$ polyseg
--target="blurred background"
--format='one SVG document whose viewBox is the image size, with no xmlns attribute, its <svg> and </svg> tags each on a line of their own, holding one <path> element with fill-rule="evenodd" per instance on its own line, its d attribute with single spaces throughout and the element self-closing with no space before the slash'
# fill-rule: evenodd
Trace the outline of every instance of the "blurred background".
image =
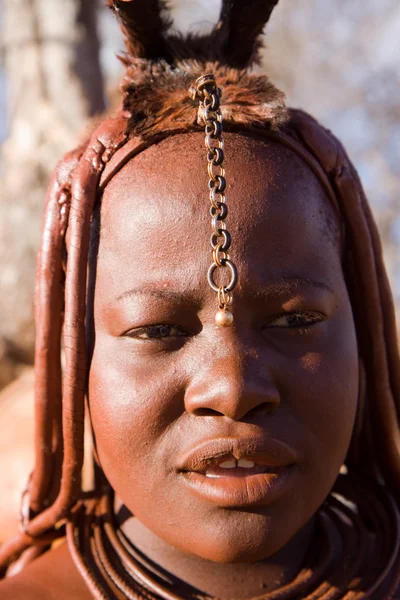
<svg viewBox="0 0 400 600">
<path fill-rule="evenodd" d="M 116 100 L 121 70 L 116 54 L 124 47 L 113 15 L 104 5 L 106 0 L 0 0 L 0 380 L 0 471 L 2 475 L 0 490 L 0 542 L 15 529 L 14 519 L 21 489 L 31 466 L 32 414 L 32 365 L 34 340 L 33 301 L 35 260 L 39 242 L 41 214 L 48 178 L 58 159 L 81 139 L 90 126 L 90 120 Z M 400 304 L 400 201 L 400 4 L 397 0 L 304 0 L 300 2 L 281 0 L 268 27 L 262 68 L 287 95 L 289 105 L 305 109 L 327 126 L 341 139 L 359 171 L 379 225 L 396 303 Z M 183 32 L 208 30 L 217 21 L 221 0 L 169 0 L 175 28 Z"/>
</svg>

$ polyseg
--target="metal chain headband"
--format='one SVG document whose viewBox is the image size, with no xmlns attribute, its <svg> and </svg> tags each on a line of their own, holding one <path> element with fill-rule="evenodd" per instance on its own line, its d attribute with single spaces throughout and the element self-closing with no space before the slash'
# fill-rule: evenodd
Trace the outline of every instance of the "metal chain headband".
<svg viewBox="0 0 400 600">
<path fill-rule="evenodd" d="M 194 100 L 199 99 L 199 121 L 203 122 L 205 127 L 209 182 L 209 193 L 211 204 L 210 210 L 212 229 L 211 242 L 213 261 L 208 272 L 208 280 L 210 287 L 218 294 L 218 311 L 215 316 L 216 324 L 222 327 L 227 327 L 233 324 L 233 315 L 230 309 L 233 301 L 233 291 L 237 283 L 238 277 L 237 268 L 230 258 L 228 251 L 231 245 L 231 235 L 227 229 L 225 220 L 228 214 L 225 193 L 226 186 L 225 171 L 223 164 L 224 158 L 224 142 L 222 136 L 222 116 L 220 108 L 221 91 L 217 86 L 214 75 L 209 74 L 198 78 L 189 91 L 190 97 Z M 216 285 L 214 278 L 215 270 L 228 267 L 231 271 L 231 278 L 228 285 Z"/>
</svg>

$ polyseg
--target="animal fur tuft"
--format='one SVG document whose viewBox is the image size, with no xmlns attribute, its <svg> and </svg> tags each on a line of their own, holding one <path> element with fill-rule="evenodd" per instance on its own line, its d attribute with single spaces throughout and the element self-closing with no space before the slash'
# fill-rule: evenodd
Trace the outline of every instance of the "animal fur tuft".
<svg viewBox="0 0 400 600">
<path fill-rule="evenodd" d="M 148 61 L 134 60 L 129 64 L 123 86 L 124 98 L 123 107 L 128 116 L 128 135 L 136 135 L 145 139 L 159 135 L 164 135 L 170 131 L 187 131 L 200 128 L 197 122 L 198 110 L 198 103 L 191 100 L 187 90 L 199 76 L 209 72 L 214 74 L 219 86 L 222 90 L 221 109 L 225 127 L 241 126 L 277 129 L 287 121 L 287 112 L 284 102 L 284 94 L 280 91 L 263 75 L 251 74 L 244 70 L 233 69 L 216 63 L 200 63 L 196 61 L 187 61 L 172 67 L 164 61 L 150 65 Z"/>
</svg>

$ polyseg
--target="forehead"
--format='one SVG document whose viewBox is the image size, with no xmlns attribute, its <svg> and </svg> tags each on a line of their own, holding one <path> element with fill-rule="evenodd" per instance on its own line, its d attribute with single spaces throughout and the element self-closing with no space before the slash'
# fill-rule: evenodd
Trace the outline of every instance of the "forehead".
<svg viewBox="0 0 400 600">
<path fill-rule="evenodd" d="M 211 222 L 209 210 L 207 164 L 203 133 L 192 133 L 173 137 L 151 147 L 137 156 L 116 175 L 105 190 L 102 203 L 98 278 L 107 275 L 110 285 L 123 286 L 126 279 L 133 285 L 166 279 L 174 285 L 188 275 L 199 284 L 211 261 Z M 273 278 L 310 273 L 321 276 L 338 267 L 339 257 L 337 240 L 338 230 L 335 214 L 318 180 L 301 159 L 279 144 L 237 134 L 225 134 L 225 163 L 227 183 L 227 202 L 229 209 L 227 227 L 232 235 L 231 257 L 241 264 L 242 275 L 258 279 Z"/>
</svg>

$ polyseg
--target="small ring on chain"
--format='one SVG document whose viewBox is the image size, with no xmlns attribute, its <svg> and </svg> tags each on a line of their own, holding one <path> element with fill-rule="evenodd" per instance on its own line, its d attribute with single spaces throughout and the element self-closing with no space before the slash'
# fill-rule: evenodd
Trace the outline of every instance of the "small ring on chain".
<svg viewBox="0 0 400 600">
<path fill-rule="evenodd" d="M 211 165 L 216 166 L 221 166 L 223 162 L 224 158 L 224 154 L 222 149 L 216 146 L 215 146 L 212 151 L 209 152 L 207 158 L 207 159 Z"/>
<path fill-rule="evenodd" d="M 210 190 L 216 190 L 214 191 L 222 196 L 226 188 L 226 182 L 225 177 L 221 175 L 213 176 L 213 178 L 210 178 L 209 182 L 209 186 Z"/>
<path fill-rule="evenodd" d="M 193 86 L 189 90 L 189 94 L 192 99 L 195 100 L 198 93 L 203 92 L 206 96 L 208 92 L 204 89 L 207 85 L 215 83 L 214 75 L 210 74 L 206 74 L 198 78 Z"/>
<path fill-rule="evenodd" d="M 221 236 L 220 230 L 222 230 L 226 231 L 226 225 L 225 221 L 221 220 L 216 216 L 212 218 L 211 223 L 213 232 L 217 238 Z"/>
<path fill-rule="evenodd" d="M 235 287 L 237 283 L 238 277 L 237 269 L 233 262 L 229 259 L 226 259 L 224 266 L 220 268 L 228 267 L 231 272 L 231 278 L 229 284 L 223 287 L 225 292 L 232 292 Z M 219 267 L 214 262 L 210 267 L 208 271 L 208 282 L 210 286 L 214 292 L 218 293 L 219 287 L 215 284 L 214 277 L 214 273 L 216 269 L 221 267 Z"/>
<path fill-rule="evenodd" d="M 222 133 L 222 123 L 218 120 L 211 121 L 210 117 L 209 119 L 209 114 L 207 109 L 205 109 L 205 120 L 210 122 L 209 123 L 211 124 L 207 124 L 205 130 L 206 135 L 215 140 L 219 138 Z"/>
<path fill-rule="evenodd" d="M 207 134 L 205 138 L 205 145 L 209 152 L 213 152 L 213 148 L 217 147 L 224 151 L 224 140 L 220 139 L 218 141 L 218 146 L 215 146 L 215 138 L 213 138 L 209 135 Z"/>
<path fill-rule="evenodd" d="M 222 202 L 216 200 L 216 204 L 213 203 L 210 209 L 210 213 L 213 219 L 215 218 L 219 221 L 221 221 L 225 220 L 228 214 L 228 208 L 226 204 Z"/>
<path fill-rule="evenodd" d="M 223 286 L 220 286 L 218 290 L 218 305 L 220 310 L 230 306 L 232 304 L 233 298 L 232 292 L 226 292 Z"/>
<path fill-rule="evenodd" d="M 210 191 L 209 196 L 211 204 L 216 210 L 218 207 L 218 203 L 224 203 L 225 205 L 225 198 L 224 194 L 220 194 L 214 187 Z"/>
<path fill-rule="evenodd" d="M 223 243 L 221 241 L 214 249 L 212 254 L 214 262 L 215 263 L 217 267 L 223 267 L 226 265 L 226 261 L 230 258 L 228 253 L 222 250 Z"/>
<path fill-rule="evenodd" d="M 214 166 L 213 160 L 208 163 L 208 172 L 210 180 L 211 180 L 215 183 L 217 183 L 221 177 L 224 178 L 225 172 L 224 168 L 221 166 L 219 167 L 220 171 L 219 173 L 214 173 L 213 169 L 214 169 L 215 164 Z"/>
<path fill-rule="evenodd" d="M 222 247 L 220 249 L 224 252 L 228 251 L 231 245 L 231 237 L 230 233 L 226 230 L 223 229 L 219 229 L 218 234 L 218 236 L 214 232 L 211 236 L 211 245 L 214 251 L 215 249 L 216 251 L 217 246 L 221 246 Z M 217 237 L 222 237 L 224 241 L 222 243 L 218 241 Z"/>
</svg>

